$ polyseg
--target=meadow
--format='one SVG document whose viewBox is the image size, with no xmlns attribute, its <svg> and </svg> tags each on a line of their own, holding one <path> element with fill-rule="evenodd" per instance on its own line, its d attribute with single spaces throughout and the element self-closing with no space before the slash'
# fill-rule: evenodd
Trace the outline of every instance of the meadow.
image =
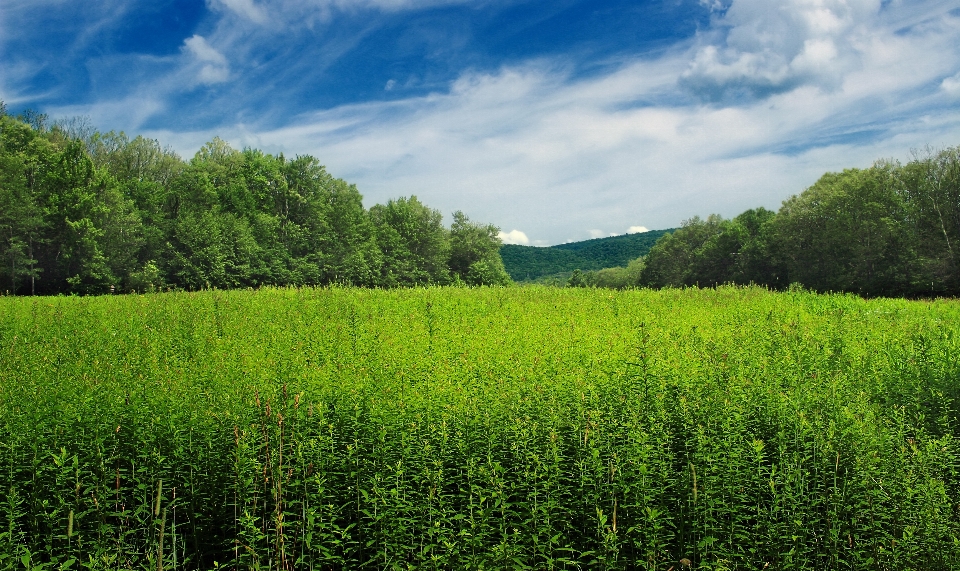
<svg viewBox="0 0 960 571">
<path fill-rule="evenodd" d="M 93 297 L 0 298 L 0 569 L 530 569 L 758 570 L 838 569 L 943 570 L 960 568 L 960 303 L 954 301 L 908 301 L 745 288 L 608 291 L 576 288 L 515 287 L 378 290 L 345 288 L 212 291 Z"/>
</svg>

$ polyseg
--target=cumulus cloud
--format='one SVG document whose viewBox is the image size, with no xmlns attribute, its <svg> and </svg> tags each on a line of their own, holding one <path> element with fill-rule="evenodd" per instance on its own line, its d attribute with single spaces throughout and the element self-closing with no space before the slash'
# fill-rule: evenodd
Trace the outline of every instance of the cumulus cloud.
<svg viewBox="0 0 960 571">
<path fill-rule="evenodd" d="M 530 241 L 526 234 L 519 230 L 514 229 L 509 232 L 499 232 L 498 236 L 504 244 L 521 245 L 529 245 Z"/>
<path fill-rule="evenodd" d="M 201 83 L 212 84 L 225 82 L 229 77 L 229 69 L 228 62 L 225 56 L 208 43 L 206 39 L 199 35 L 194 35 L 184 41 L 184 50 L 190 54 L 198 67 L 196 78 Z"/>
<path fill-rule="evenodd" d="M 880 21 L 882 0 L 784 0 L 776 3 L 765 0 L 735 0 L 716 23 L 725 33 L 698 50 L 689 68 L 682 76 L 683 83 L 699 94 L 714 100 L 746 94 L 760 96 L 786 91 L 801 85 L 814 85 L 821 89 L 836 89 L 840 84 L 844 74 L 861 66 L 864 53 Z"/>
<path fill-rule="evenodd" d="M 631 234 L 648 232 L 650 230 L 644 226 L 630 226 L 627 230 L 626 234 Z"/>
</svg>

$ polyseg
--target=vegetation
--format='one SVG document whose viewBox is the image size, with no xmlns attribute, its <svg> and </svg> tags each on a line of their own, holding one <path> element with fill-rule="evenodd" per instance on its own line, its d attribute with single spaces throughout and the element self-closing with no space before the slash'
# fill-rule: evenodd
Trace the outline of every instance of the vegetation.
<svg viewBox="0 0 960 571">
<path fill-rule="evenodd" d="M 155 141 L 113 132 L 101 134 L 74 121 L 48 127 L 43 116 L 8 117 L 0 106 L 0 290 L 15 294 L 95 293 L 287 285 L 350 284 L 381 287 L 426 284 L 504 284 L 510 282 L 498 254 L 500 243 L 496 226 L 473 223 L 462 213 L 455 213 L 452 229 L 443 228 L 441 214 L 409 196 L 366 210 L 356 187 L 331 176 L 315 157 L 299 156 L 292 160 L 251 149 L 237 151 L 218 138 L 206 144 L 187 162 Z"/>
<path fill-rule="evenodd" d="M 501 249 L 501 256 L 506 270 L 514 281 L 540 281 L 562 275 L 566 279 L 573 270 L 591 271 L 627 265 L 633 259 L 646 255 L 659 238 L 671 230 L 658 230 L 640 233 L 601 238 L 546 247 L 538 247 L 514 245 L 504 245 Z"/>
<path fill-rule="evenodd" d="M 802 569 L 946 570 L 960 568 L 960 330 L 960 304 L 953 301 L 918 302 L 747 288 L 612 291 L 531 287 L 374 290 L 353 288 L 208 291 L 135 296 L 0 298 L 0 569 L 358 569 Z"/>
<path fill-rule="evenodd" d="M 838 173 L 828 173 L 799 195 L 787 199 L 777 213 L 760 208 L 748 211 L 729 221 L 712 214 L 706 220 L 695 217 L 685 222 L 682 228 L 661 238 L 642 262 L 644 267 L 637 281 L 630 284 L 653 287 L 755 283 L 782 290 L 795 282 L 818 291 L 839 291 L 871 296 L 935 297 L 960 295 L 960 257 L 957 253 L 960 242 L 960 146 L 936 152 L 926 151 L 904 165 L 882 160 L 869 169 L 851 169 Z"/>
</svg>

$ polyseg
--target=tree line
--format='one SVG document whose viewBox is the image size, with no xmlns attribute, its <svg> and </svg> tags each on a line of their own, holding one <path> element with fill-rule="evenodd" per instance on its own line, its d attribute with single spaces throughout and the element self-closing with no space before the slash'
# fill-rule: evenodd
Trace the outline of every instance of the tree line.
<svg viewBox="0 0 960 571">
<path fill-rule="evenodd" d="M 751 209 L 729 220 L 717 215 L 686 220 L 680 229 L 661 237 L 646 256 L 633 261 L 625 268 L 611 268 L 594 272 L 575 272 L 568 283 L 575 286 L 632 287 L 709 287 L 721 284 L 757 284 L 780 290 L 796 283 L 816 291 L 850 292 L 867 296 L 935 297 L 960 295 L 960 146 L 937 151 L 927 150 L 917 153 L 905 164 L 888 160 L 877 161 L 872 167 L 824 174 L 816 183 L 798 195 L 788 198 L 777 212 L 762 208 Z"/>
<path fill-rule="evenodd" d="M 174 289 L 232 288 L 261 286 L 346 284 L 373 287 L 389 287 L 434 284 L 502 285 L 510 282 L 499 255 L 498 227 L 474 222 L 461 212 L 454 213 L 451 228 L 444 227 L 441 213 L 422 204 L 414 195 L 365 208 L 357 187 L 330 175 L 314 156 L 305 155 L 290 159 L 249 148 L 239 151 L 217 137 L 205 145 L 188 161 L 155 140 L 113 132 L 99 133 L 80 119 L 49 124 L 45 116 L 31 111 L 14 117 L 0 104 L 0 292 L 15 294 L 87 294 Z"/>
</svg>

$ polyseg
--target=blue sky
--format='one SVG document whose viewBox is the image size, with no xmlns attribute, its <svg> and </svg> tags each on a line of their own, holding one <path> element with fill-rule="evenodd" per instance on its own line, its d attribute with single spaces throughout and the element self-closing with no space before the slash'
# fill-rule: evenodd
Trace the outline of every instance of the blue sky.
<svg viewBox="0 0 960 571">
<path fill-rule="evenodd" d="M 125 1 L 5 0 L 0 5 L 0 96 L 13 111 L 31 107 L 55 118 L 84 117 L 100 129 L 147 135 L 189 157 L 206 141 L 218 135 L 235 146 L 318 156 L 332 174 L 357 184 L 368 205 L 413 193 L 448 216 L 456 210 L 502 227 L 506 241 L 542 245 L 679 225 L 684 218 L 715 213 L 729 217 L 754 206 L 778 207 L 787 196 L 800 192 L 826 171 L 868 166 L 878 157 L 908 161 L 914 149 L 960 145 L 960 3 L 956 0 L 671 0 L 646 2 L 613 0 L 191 0 Z"/>
</svg>

